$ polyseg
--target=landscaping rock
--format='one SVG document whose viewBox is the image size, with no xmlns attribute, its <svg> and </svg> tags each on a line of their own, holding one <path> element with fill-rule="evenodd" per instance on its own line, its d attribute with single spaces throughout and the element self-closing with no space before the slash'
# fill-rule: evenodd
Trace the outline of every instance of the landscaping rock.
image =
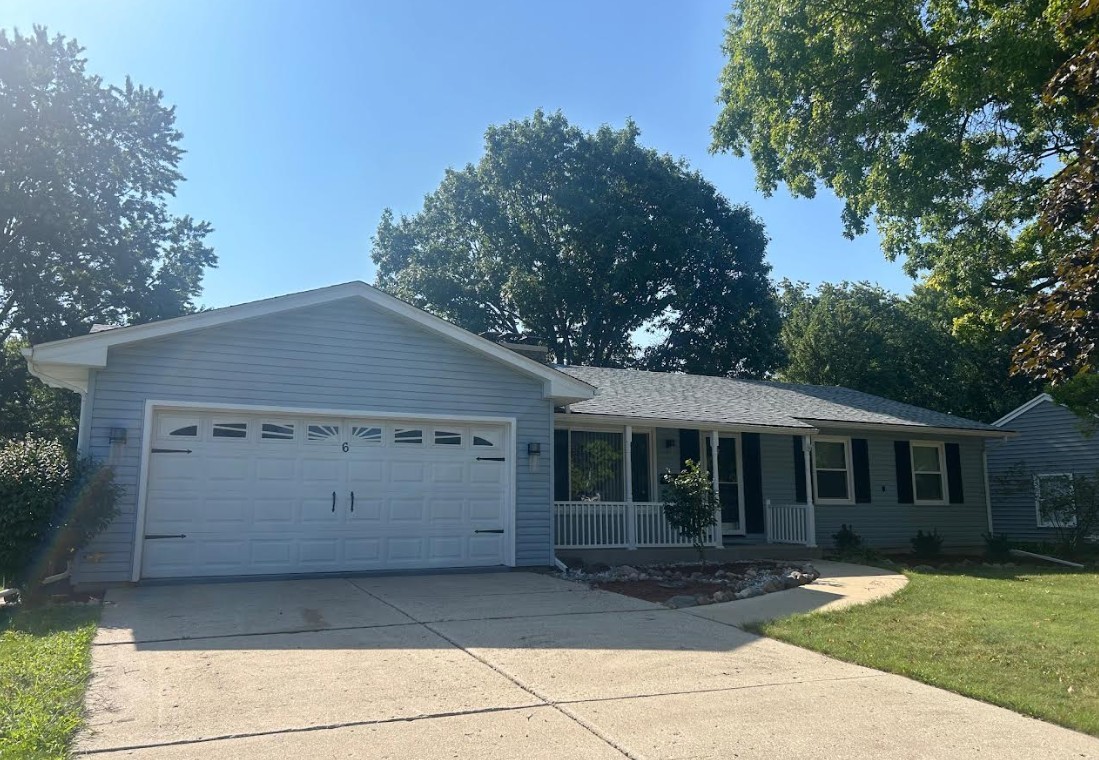
<svg viewBox="0 0 1099 760">
<path fill-rule="evenodd" d="M 673 609 L 679 609 L 689 607 L 697 606 L 698 603 L 696 597 L 689 595 L 678 595 L 672 597 L 665 602 L 666 606 Z"/>
<path fill-rule="evenodd" d="M 771 577 L 764 581 L 761 587 L 762 593 L 770 593 L 782 590 L 784 590 L 785 586 L 784 582 L 778 577 Z"/>
</svg>

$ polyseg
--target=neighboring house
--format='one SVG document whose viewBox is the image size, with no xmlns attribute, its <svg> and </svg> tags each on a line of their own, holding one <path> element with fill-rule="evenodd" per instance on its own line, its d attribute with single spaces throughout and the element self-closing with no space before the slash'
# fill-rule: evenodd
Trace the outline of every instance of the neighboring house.
<svg viewBox="0 0 1099 760">
<path fill-rule="evenodd" d="M 950 546 L 976 545 L 987 528 L 983 441 L 1003 430 L 845 389 L 582 367 L 555 368 L 456 327 L 360 282 L 352 283 L 34 346 L 24 352 L 31 372 L 49 384 L 82 393 L 79 449 L 112 465 L 125 490 L 120 516 L 75 559 L 74 580 L 83 586 L 158 578 L 344 572 L 396 569 L 551 565 L 557 547 L 683 546 L 686 542 L 667 527 L 659 507 L 661 475 L 694 458 L 704 461 L 723 502 L 720 526 L 709 536 L 712 544 L 780 542 L 815 546 L 848 522 L 876 547 L 905 547 L 916 530 L 938 528 Z"/>
<path fill-rule="evenodd" d="M 1018 540 L 1041 542 L 1057 541 L 1058 537 L 1056 518 L 1049 508 L 1042 509 L 1043 499 L 1064 499 L 1060 495 L 1071 489 L 1073 479 L 1082 476 L 1093 478 L 1099 473 L 1099 435 L 1086 431 L 1084 421 L 1072 411 L 1057 403 L 1047 394 L 1041 394 L 993 423 L 997 427 L 1009 426 L 1018 434 L 1010 439 L 989 442 L 988 452 L 993 532 Z"/>
</svg>

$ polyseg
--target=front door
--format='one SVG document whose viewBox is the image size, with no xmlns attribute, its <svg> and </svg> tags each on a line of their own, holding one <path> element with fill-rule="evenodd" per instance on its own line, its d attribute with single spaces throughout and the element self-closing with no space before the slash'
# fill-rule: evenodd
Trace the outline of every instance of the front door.
<svg viewBox="0 0 1099 760">
<path fill-rule="evenodd" d="M 745 535 L 743 507 L 740 497 L 738 454 L 738 439 L 734 436 L 719 436 L 717 472 L 718 478 L 718 490 L 722 516 L 721 519 L 722 535 Z"/>
</svg>

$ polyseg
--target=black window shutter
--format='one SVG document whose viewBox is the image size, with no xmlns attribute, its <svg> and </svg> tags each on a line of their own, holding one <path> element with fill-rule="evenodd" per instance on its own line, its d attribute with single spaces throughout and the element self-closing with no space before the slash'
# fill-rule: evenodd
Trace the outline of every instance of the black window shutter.
<svg viewBox="0 0 1099 760">
<path fill-rule="evenodd" d="M 765 520 L 763 506 L 762 471 L 760 437 L 759 433 L 743 433 L 741 437 L 742 445 L 742 454 L 744 469 L 744 489 L 746 528 L 748 533 L 762 533 L 765 529 Z"/>
<path fill-rule="evenodd" d="M 803 438 L 800 436 L 792 436 L 792 445 L 794 478 L 795 488 L 795 503 L 807 503 L 806 476 L 803 449 Z"/>
<path fill-rule="evenodd" d="M 553 453 L 554 465 L 554 501 L 567 501 L 571 499 L 569 491 L 569 435 L 567 430 L 554 430 L 554 449 Z"/>
<path fill-rule="evenodd" d="M 690 460 L 696 463 L 700 463 L 701 452 L 700 447 L 700 435 L 698 430 L 692 429 L 679 429 L 679 449 L 681 466 L 685 466 L 686 461 Z"/>
<path fill-rule="evenodd" d="M 855 438 L 851 440 L 855 503 L 872 503 L 868 447 L 868 440 Z"/>
<path fill-rule="evenodd" d="M 908 441 L 894 441 L 896 465 L 897 493 L 898 503 L 905 504 L 914 504 L 910 446 Z"/>
<path fill-rule="evenodd" d="M 960 449 L 959 445 L 955 443 L 946 443 L 945 448 L 946 468 L 948 488 L 949 503 L 954 504 L 964 503 Z"/>
</svg>

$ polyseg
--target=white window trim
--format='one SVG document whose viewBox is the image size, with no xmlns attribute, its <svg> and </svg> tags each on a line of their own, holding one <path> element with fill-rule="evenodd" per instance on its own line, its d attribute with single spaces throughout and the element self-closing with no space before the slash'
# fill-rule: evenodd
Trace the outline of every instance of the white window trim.
<svg viewBox="0 0 1099 760">
<path fill-rule="evenodd" d="M 1034 486 L 1035 504 L 1036 526 L 1040 528 L 1048 528 L 1052 529 L 1075 526 L 1075 513 L 1073 516 L 1072 524 L 1060 525 L 1043 521 L 1041 510 L 1041 499 L 1040 478 L 1067 477 L 1074 488 L 1074 475 L 1070 472 L 1043 472 L 1034 475 Z"/>
<path fill-rule="evenodd" d="M 939 506 L 948 504 L 949 496 L 949 485 L 945 452 L 945 443 L 932 441 L 909 441 L 910 463 L 913 503 L 917 505 Z M 916 447 L 938 448 L 940 469 L 938 473 L 941 479 L 943 499 L 935 500 L 919 500 L 916 484 L 917 471 L 915 467 L 914 452 Z M 935 474 L 928 472 L 921 472 L 922 475 Z"/>
<path fill-rule="evenodd" d="M 855 505 L 853 477 L 853 462 L 851 438 L 843 436 L 817 436 L 814 440 L 813 463 L 813 483 L 814 503 L 826 505 Z M 848 498 L 844 499 L 826 498 L 820 496 L 817 480 L 818 467 L 815 446 L 816 442 L 835 443 L 841 443 L 844 447 Z M 839 470 L 826 469 L 826 471 L 835 472 Z"/>
</svg>

